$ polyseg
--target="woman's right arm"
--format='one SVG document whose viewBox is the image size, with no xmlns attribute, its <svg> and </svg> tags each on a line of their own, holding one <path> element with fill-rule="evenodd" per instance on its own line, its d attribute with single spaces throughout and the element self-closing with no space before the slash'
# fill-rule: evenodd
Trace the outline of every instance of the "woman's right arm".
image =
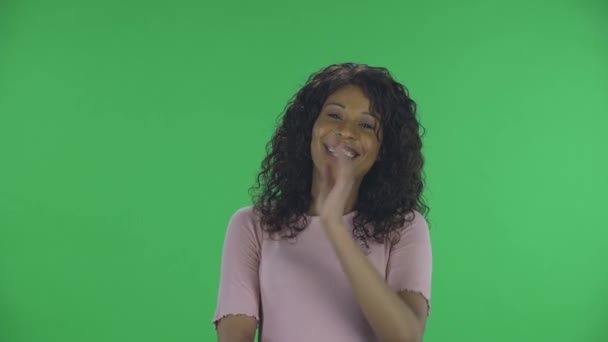
<svg viewBox="0 0 608 342">
<path fill-rule="evenodd" d="M 259 268 L 261 256 L 261 231 L 257 228 L 251 207 L 239 210 L 231 217 L 226 234 L 222 253 L 221 270 L 217 307 L 213 321 L 215 325 L 219 342 L 254 342 L 260 314 Z"/>
<path fill-rule="evenodd" d="M 218 342 L 254 342 L 257 326 L 257 320 L 252 317 L 241 315 L 231 315 L 221 319 L 218 324 L 217 330 L 218 338 Z"/>
</svg>

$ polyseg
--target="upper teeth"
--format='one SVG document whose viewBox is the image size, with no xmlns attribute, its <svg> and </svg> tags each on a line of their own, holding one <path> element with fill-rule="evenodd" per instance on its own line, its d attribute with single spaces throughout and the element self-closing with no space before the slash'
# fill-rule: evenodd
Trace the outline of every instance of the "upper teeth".
<svg viewBox="0 0 608 342">
<path fill-rule="evenodd" d="M 353 152 L 343 149 L 343 153 L 349 157 L 352 158 L 356 155 Z M 336 153 L 336 152 L 335 148 L 328 147 L 328 149 L 331 153 L 335 155 Z"/>
</svg>

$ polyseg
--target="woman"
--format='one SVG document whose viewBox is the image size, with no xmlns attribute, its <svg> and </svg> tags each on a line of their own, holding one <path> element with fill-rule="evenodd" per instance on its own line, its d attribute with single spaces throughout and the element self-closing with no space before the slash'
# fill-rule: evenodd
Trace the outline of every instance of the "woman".
<svg viewBox="0 0 608 342">
<path fill-rule="evenodd" d="M 351 63 L 330 65 L 312 75 L 287 106 L 283 119 L 267 148 L 268 152 L 257 179 L 254 205 L 239 209 L 230 219 L 224 243 L 218 301 L 214 321 L 220 342 L 253 341 L 258 324 L 260 342 L 421 341 L 430 307 L 431 249 L 427 222 L 423 216 L 428 210 L 421 197 L 423 189 L 421 141 L 415 103 L 402 85 L 394 80 L 386 69 Z"/>
</svg>

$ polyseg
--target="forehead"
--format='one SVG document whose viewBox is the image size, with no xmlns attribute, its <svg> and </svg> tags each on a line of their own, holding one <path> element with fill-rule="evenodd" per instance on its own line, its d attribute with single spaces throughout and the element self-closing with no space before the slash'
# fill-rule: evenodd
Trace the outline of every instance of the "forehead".
<svg viewBox="0 0 608 342">
<path fill-rule="evenodd" d="M 337 89 L 328 96 L 323 105 L 323 108 L 327 107 L 344 109 L 348 108 L 350 110 L 371 116 L 377 119 L 380 119 L 380 113 L 375 112 L 371 106 L 370 100 L 368 98 L 360 87 L 353 85 L 347 85 Z"/>
<path fill-rule="evenodd" d="M 339 88 L 330 93 L 327 98 L 326 102 L 333 100 L 340 100 L 345 101 L 356 102 L 362 104 L 366 103 L 369 104 L 369 100 L 368 98 L 360 87 L 352 85 L 347 85 Z"/>
<path fill-rule="evenodd" d="M 368 98 L 365 94 L 359 87 L 353 86 L 344 86 L 339 88 L 328 95 L 323 105 L 334 104 L 338 103 L 344 106 L 350 107 L 358 109 L 360 108 L 368 110 L 370 102 Z"/>
</svg>

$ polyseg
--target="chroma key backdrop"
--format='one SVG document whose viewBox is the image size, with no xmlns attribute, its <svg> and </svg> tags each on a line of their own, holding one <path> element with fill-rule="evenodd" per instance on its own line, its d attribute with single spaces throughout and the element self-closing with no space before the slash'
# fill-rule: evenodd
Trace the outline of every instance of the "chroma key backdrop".
<svg viewBox="0 0 608 342">
<path fill-rule="evenodd" d="M 605 0 L 421 1 L 273 1 L 149 1 L 3 0 L 0 7 L 0 342 L 204 342 L 217 340 L 212 321 L 216 303 L 223 240 L 230 217 L 239 208 L 252 204 L 247 190 L 253 184 L 268 142 L 286 105 L 310 74 L 332 63 L 353 62 L 385 67 L 406 87 L 418 106 L 419 119 L 424 128 L 425 191 L 433 250 L 432 310 L 426 327 L 425 342 L 608 342 L 608 4 Z"/>
</svg>

